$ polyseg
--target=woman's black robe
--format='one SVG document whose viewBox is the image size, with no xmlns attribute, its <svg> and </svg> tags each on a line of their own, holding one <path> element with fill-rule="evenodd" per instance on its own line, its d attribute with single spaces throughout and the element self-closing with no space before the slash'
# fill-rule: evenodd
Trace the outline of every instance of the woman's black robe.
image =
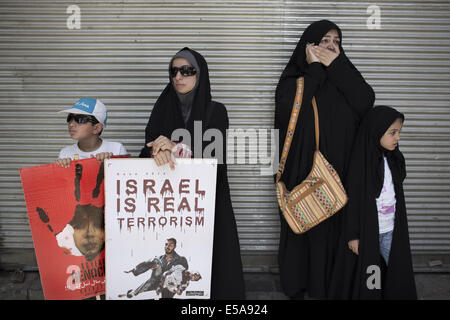
<svg viewBox="0 0 450 320">
<path fill-rule="evenodd" d="M 371 110 L 361 124 L 355 143 L 351 158 L 349 171 L 347 179 L 349 200 L 347 207 L 343 215 L 343 229 L 339 244 L 339 248 L 330 289 L 330 298 L 337 299 L 417 299 L 410 247 L 403 183 L 406 176 L 405 160 L 398 147 L 393 151 L 388 151 L 380 146 L 380 139 L 396 119 L 404 119 L 403 115 L 394 109 L 386 106 L 378 106 Z M 376 200 L 379 196 L 383 186 L 384 178 L 384 168 L 383 153 L 386 157 L 393 180 L 396 200 L 394 228 L 388 267 L 380 254 L 378 214 Z M 359 255 L 354 254 L 348 247 L 348 241 L 359 239 Z M 376 287 L 377 280 L 382 287 Z M 373 269 L 374 265 L 379 269 Z"/>
<path fill-rule="evenodd" d="M 200 68 L 199 81 L 190 116 L 186 125 L 184 122 L 180 105 L 175 89 L 170 81 L 156 102 L 145 130 L 145 143 L 150 142 L 162 135 L 170 139 L 173 131 L 180 128 L 189 130 L 191 137 L 191 149 L 196 157 L 203 157 L 195 154 L 196 148 L 202 151 L 210 142 L 202 142 L 200 146 L 195 144 L 194 129 L 194 121 L 202 121 L 202 137 L 197 137 L 197 141 L 202 141 L 203 134 L 207 129 L 214 128 L 221 131 L 223 138 L 223 163 L 218 165 L 216 193 L 214 236 L 211 293 L 211 299 L 245 299 L 245 293 L 242 266 L 237 228 L 231 201 L 227 174 L 226 159 L 226 131 L 229 125 L 227 111 L 223 104 L 212 101 L 211 97 L 208 67 L 205 59 L 197 52 L 188 48 L 181 50 L 189 50 L 194 56 Z M 141 151 L 140 157 L 150 157 L 152 149 L 145 146 Z"/>
<path fill-rule="evenodd" d="M 314 129 L 314 116 L 311 102 L 314 95 L 317 101 L 320 125 L 320 149 L 326 158 L 334 167 L 345 184 L 344 178 L 347 172 L 350 153 L 358 125 L 361 119 L 373 105 L 375 97 L 372 89 L 346 56 L 341 46 L 339 56 L 327 67 L 317 62 L 307 65 L 305 49 L 307 43 L 313 43 L 317 45 L 325 34 L 332 29 L 337 30 L 342 41 L 341 30 L 333 22 L 322 20 L 310 25 L 304 32 L 280 78 L 276 91 L 275 129 L 279 129 L 279 150 L 282 150 L 296 91 L 296 79 L 303 75 L 305 79 L 303 101 L 291 147 L 281 179 L 289 190 L 302 182 L 311 170 L 315 146 Z M 310 297 L 326 298 L 335 254 L 339 227 L 339 213 L 303 234 L 297 235 L 292 232 L 282 216 L 278 257 L 282 287 L 286 296 L 295 297 L 307 290 Z"/>
</svg>

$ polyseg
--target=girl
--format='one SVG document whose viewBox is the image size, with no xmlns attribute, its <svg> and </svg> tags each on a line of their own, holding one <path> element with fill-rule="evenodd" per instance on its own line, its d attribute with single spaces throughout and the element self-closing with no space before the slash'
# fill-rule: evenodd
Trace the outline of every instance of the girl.
<svg viewBox="0 0 450 320">
<path fill-rule="evenodd" d="M 188 48 L 184 48 L 173 57 L 169 65 L 169 82 L 155 104 L 146 128 L 146 145 L 140 153 L 140 157 L 153 157 L 158 165 L 169 163 L 172 168 L 174 164 L 170 153 L 177 148 L 177 154 L 184 157 L 192 155 L 191 149 L 203 151 L 206 145 L 202 140 L 196 141 L 194 133 L 194 121 L 202 121 L 202 138 L 204 132 L 210 128 L 218 129 L 225 139 L 229 123 L 226 109 L 223 104 L 212 101 L 208 68 L 205 58 L 197 52 Z M 245 299 L 244 284 L 239 242 L 236 223 L 231 202 L 225 159 L 226 146 L 223 142 L 222 164 L 219 159 L 217 176 L 214 239 L 212 270 L 211 299 Z M 170 140 L 172 133 L 177 129 L 185 129 L 189 131 L 192 142 L 188 149 L 185 145 L 177 144 Z M 194 144 L 201 143 L 200 147 Z"/>
<path fill-rule="evenodd" d="M 399 149 L 400 132 L 404 121 L 404 115 L 391 107 L 379 106 L 371 110 L 361 124 L 353 150 L 347 182 L 349 200 L 347 209 L 345 213 L 345 239 L 348 255 L 344 272 L 346 281 L 342 298 L 365 299 L 417 299 L 415 283 L 413 272 L 403 186 L 403 182 L 406 176 L 405 160 Z"/>
</svg>

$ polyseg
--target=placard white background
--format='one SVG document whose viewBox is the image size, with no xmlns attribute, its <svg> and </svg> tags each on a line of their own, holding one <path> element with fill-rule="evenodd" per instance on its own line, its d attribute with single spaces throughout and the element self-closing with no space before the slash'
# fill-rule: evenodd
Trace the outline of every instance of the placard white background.
<svg viewBox="0 0 450 320">
<path fill-rule="evenodd" d="M 190 271 L 199 271 L 202 278 L 198 281 L 192 281 L 182 295 L 175 295 L 174 298 L 204 299 L 210 297 L 210 290 L 214 221 L 215 197 L 217 165 L 217 159 L 177 159 L 175 170 L 171 170 L 168 165 L 157 167 L 153 159 L 111 159 L 105 161 L 105 235 L 106 257 L 106 299 L 130 299 L 126 297 L 118 298 L 122 294 L 126 294 L 129 289 L 134 290 L 150 278 L 152 269 L 138 276 L 123 272 L 133 269 L 140 263 L 163 255 L 166 239 L 174 237 L 177 241 L 176 252 L 187 259 Z M 147 212 L 147 200 L 149 196 L 143 193 L 143 184 L 145 179 L 153 179 L 156 183 L 154 189 L 156 193 L 150 196 L 160 198 L 160 213 Z M 165 179 L 169 179 L 173 189 L 174 205 L 175 213 L 163 212 L 162 197 L 159 191 Z M 148 227 L 146 219 L 150 216 L 166 216 L 168 223 L 163 227 L 157 225 Z M 198 208 L 204 208 L 204 226 L 195 226 L 194 219 L 198 214 L 194 210 L 196 196 L 198 200 Z M 137 181 L 137 195 L 129 195 L 125 194 L 126 182 L 129 178 Z M 124 209 L 124 199 L 131 197 L 135 199 L 136 209 L 134 213 L 127 213 Z M 186 196 L 192 212 L 177 212 L 179 201 Z M 179 194 L 179 184 L 181 179 L 190 179 L 189 194 Z M 153 290 L 139 294 L 131 299 L 148 299 L 161 298 Z M 170 216 L 184 217 L 183 226 L 168 225 Z M 125 219 L 121 229 L 118 220 L 118 218 L 134 217 L 134 226 L 128 229 Z M 205 190 L 206 197 L 200 197 L 195 194 L 195 179 L 199 179 L 199 190 Z M 204 291 L 204 296 L 186 296 L 186 291 Z M 145 217 L 145 227 L 137 227 L 137 217 Z M 190 227 L 185 224 L 185 216 L 193 216 L 193 222 Z M 119 196 L 121 200 L 121 211 L 117 213 L 117 200 Z M 117 180 L 120 180 L 120 196 L 117 194 Z"/>
</svg>

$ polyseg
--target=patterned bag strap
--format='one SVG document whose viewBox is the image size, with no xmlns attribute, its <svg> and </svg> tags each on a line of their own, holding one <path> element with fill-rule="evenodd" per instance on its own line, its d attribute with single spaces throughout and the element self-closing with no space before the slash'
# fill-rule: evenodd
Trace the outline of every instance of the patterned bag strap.
<svg viewBox="0 0 450 320">
<path fill-rule="evenodd" d="M 313 97 L 312 102 L 314 112 L 315 122 L 315 133 L 316 147 L 316 151 L 319 151 L 319 124 L 318 109 L 315 97 Z"/>
<path fill-rule="evenodd" d="M 288 128 L 283 148 L 278 170 L 277 172 L 276 181 L 278 183 L 284 170 L 285 165 L 292 141 L 294 134 L 298 118 L 302 104 L 303 95 L 304 87 L 304 77 L 302 77 L 297 80 L 297 91 L 292 110 Z M 316 100 L 314 96 L 312 102 L 314 112 L 315 124 L 315 129 L 316 151 L 319 151 L 319 123 L 318 110 Z"/>
<path fill-rule="evenodd" d="M 297 81 L 297 89 L 295 98 L 292 110 L 286 135 L 283 147 L 281 158 L 279 163 L 279 167 L 277 172 L 276 181 L 278 183 L 284 170 L 285 165 L 293 137 L 298 117 L 302 104 L 304 84 L 304 77 L 300 77 Z"/>
</svg>

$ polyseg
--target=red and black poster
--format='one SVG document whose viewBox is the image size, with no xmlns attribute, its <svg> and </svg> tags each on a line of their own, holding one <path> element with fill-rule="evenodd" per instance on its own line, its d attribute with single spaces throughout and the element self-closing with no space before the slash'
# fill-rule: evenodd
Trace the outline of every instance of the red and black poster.
<svg viewBox="0 0 450 320">
<path fill-rule="evenodd" d="M 68 169 L 55 164 L 50 164 L 20 169 L 21 178 L 35 250 L 45 299 L 83 299 L 105 293 L 105 255 L 104 198 L 104 165 L 94 158 L 82 160 L 73 161 Z"/>
</svg>

